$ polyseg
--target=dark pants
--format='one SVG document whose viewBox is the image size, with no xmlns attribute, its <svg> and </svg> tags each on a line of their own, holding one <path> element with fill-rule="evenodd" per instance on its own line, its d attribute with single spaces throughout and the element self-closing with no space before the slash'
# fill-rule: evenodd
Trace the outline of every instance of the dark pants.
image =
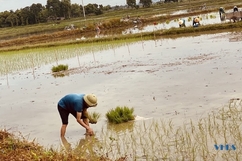
<svg viewBox="0 0 242 161">
<path fill-rule="evenodd" d="M 67 125 L 68 123 L 68 119 L 70 112 L 76 119 L 77 115 L 77 112 L 73 111 L 69 111 L 63 108 L 58 105 L 57 104 L 58 110 L 62 121 L 62 125 L 63 124 Z M 82 113 L 81 119 L 86 119 L 87 117 Z"/>
</svg>

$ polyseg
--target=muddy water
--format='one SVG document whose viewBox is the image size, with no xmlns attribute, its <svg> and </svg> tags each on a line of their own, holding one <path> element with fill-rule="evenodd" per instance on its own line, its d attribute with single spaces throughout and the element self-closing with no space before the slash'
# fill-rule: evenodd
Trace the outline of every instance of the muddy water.
<svg viewBox="0 0 242 161">
<path fill-rule="evenodd" d="M 144 26 L 138 25 L 137 25 L 132 28 L 130 28 L 122 32 L 124 34 L 138 33 L 145 32 L 150 32 L 163 29 L 177 28 L 179 27 L 178 20 L 177 18 L 176 20 L 168 21 L 170 22 L 159 23 L 156 25 L 152 24 Z M 201 18 L 201 22 L 200 20 L 201 25 L 216 24 L 221 23 L 221 21 L 218 13 L 216 12 L 212 12 L 212 13 L 196 15 L 199 16 Z M 190 16 L 192 17 L 188 17 L 180 18 L 185 20 L 185 23 L 187 27 L 192 26 L 192 18 L 197 16 Z M 173 14 L 178 14 L 179 12 L 183 12 L 185 11 L 180 11 L 176 13 L 176 12 Z"/>
<path fill-rule="evenodd" d="M 57 63 L 68 64 L 70 69 L 66 76 L 62 77 L 53 77 L 50 71 L 52 65 L 56 65 L 55 60 L 31 68 L 6 74 L 0 77 L 0 106 L 1 110 L 0 115 L 1 128 L 9 129 L 12 131 L 21 131 L 23 135 L 30 139 L 36 138 L 39 143 L 46 146 L 55 145 L 59 145 L 59 129 L 61 125 L 61 121 L 56 106 L 58 100 L 64 95 L 68 93 L 95 93 L 98 97 L 98 106 L 89 110 L 99 112 L 103 115 L 97 125 L 91 125 L 97 134 L 101 133 L 102 129 L 116 129 L 106 124 L 105 114 L 108 110 L 117 106 L 125 106 L 134 107 L 136 115 L 148 118 L 154 118 L 173 119 L 178 126 L 184 119 L 197 119 L 205 116 L 209 112 L 217 109 L 228 103 L 228 99 L 241 97 L 242 93 L 242 75 L 240 74 L 242 70 L 242 58 L 241 54 L 242 50 L 240 37 L 242 33 L 224 33 L 214 35 L 207 35 L 174 39 L 163 39 L 155 41 L 147 41 L 124 45 L 120 47 L 97 51 L 76 57 L 74 52 L 72 57 L 67 52 L 68 58 L 63 57 Z M 67 138 L 69 142 L 74 144 L 80 139 L 84 137 L 85 130 L 78 125 L 73 117 L 70 117 L 67 133 Z M 26 56 L 23 53 L 22 58 Z"/>
</svg>

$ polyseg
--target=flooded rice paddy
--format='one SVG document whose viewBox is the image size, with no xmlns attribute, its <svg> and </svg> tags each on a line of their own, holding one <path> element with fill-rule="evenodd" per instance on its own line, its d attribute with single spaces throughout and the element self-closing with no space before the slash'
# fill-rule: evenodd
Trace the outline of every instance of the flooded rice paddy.
<svg viewBox="0 0 242 161">
<path fill-rule="evenodd" d="M 151 32 L 164 29 L 177 28 L 179 27 L 178 20 L 179 22 L 179 19 L 176 19 L 169 21 L 155 24 L 151 24 L 144 26 L 138 24 L 136 25 L 132 28 L 127 29 L 122 32 L 124 34 L 131 34 L 145 32 Z M 199 16 L 201 20 L 200 22 L 202 26 L 203 25 L 216 24 L 221 23 L 221 21 L 218 13 L 216 12 L 213 12 L 205 14 L 200 14 L 196 16 L 184 17 L 180 19 L 184 19 L 185 21 L 186 26 L 188 27 L 192 26 L 192 19 L 195 17 Z M 179 11 L 177 14 L 181 12 L 183 11 Z M 176 12 L 173 13 L 176 14 L 177 13 Z M 157 16 L 159 16 L 158 14 Z M 162 16 L 161 14 L 160 16 Z"/>
<path fill-rule="evenodd" d="M 124 106 L 134 107 L 136 115 L 140 117 L 158 119 L 173 119 L 176 125 L 180 125 L 184 120 L 189 119 L 196 120 L 205 116 L 210 112 L 222 107 L 232 98 L 239 98 L 242 94 L 242 75 L 240 74 L 242 70 L 242 59 L 241 32 L 232 33 L 227 33 L 215 34 L 190 37 L 184 37 L 173 39 L 164 39 L 126 43 L 116 45 L 90 46 L 86 48 L 77 45 L 75 46 L 41 50 L 32 50 L 21 53 L 21 51 L 15 53 L 0 55 L 1 72 L 0 81 L 0 106 L 1 110 L 0 115 L 1 128 L 9 129 L 12 131 L 20 131 L 22 135 L 30 139 L 36 139 L 41 145 L 48 146 L 52 145 L 57 146 L 60 144 L 59 133 L 61 122 L 56 105 L 59 99 L 66 94 L 71 93 L 95 93 L 98 98 L 98 106 L 89 110 L 98 112 L 102 114 L 100 121 L 95 125 L 91 125 L 97 135 L 106 130 L 122 131 L 123 127 L 108 125 L 106 121 L 105 114 L 108 110 L 117 106 Z M 73 144 L 84 137 L 85 130 L 81 126 L 77 124 L 74 118 L 70 116 L 69 123 L 66 136 L 69 142 Z M 57 64 L 69 64 L 69 70 L 64 77 L 54 77 L 51 73 L 51 67 Z M 136 123 L 141 122 L 137 120 Z"/>
<path fill-rule="evenodd" d="M 153 22 L 146 24 L 148 23 L 142 24 L 144 23 L 135 23 L 134 22 L 133 27 L 120 30 L 115 30 L 115 32 L 111 30 L 101 30 L 100 35 L 97 36 L 96 33 L 92 33 L 91 35 L 85 35 L 80 37 L 80 35 L 76 36 L 76 40 L 80 40 L 92 37 L 98 38 L 101 37 L 105 37 L 117 34 L 123 34 L 123 35 L 140 33 L 147 32 L 151 32 L 159 30 L 174 28 L 179 28 L 179 23 L 178 25 L 179 18 L 171 20 L 164 22 Z M 212 13 L 200 14 L 199 14 L 195 16 L 191 16 L 180 18 L 185 20 L 185 23 L 187 27 L 191 27 L 192 25 L 192 19 L 195 17 L 199 16 L 201 21 L 200 22 L 201 25 L 205 25 L 216 24 L 222 23 L 229 22 L 228 20 L 226 21 L 221 22 L 218 12 L 210 12 Z M 176 15 L 184 13 L 188 13 L 187 12 L 186 10 L 180 10 L 182 11 L 177 11 L 170 14 L 172 15 Z M 158 15 L 154 15 L 154 17 L 157 17 L 164 16 L 164 14 L 160 14 Z"/>
</svg>

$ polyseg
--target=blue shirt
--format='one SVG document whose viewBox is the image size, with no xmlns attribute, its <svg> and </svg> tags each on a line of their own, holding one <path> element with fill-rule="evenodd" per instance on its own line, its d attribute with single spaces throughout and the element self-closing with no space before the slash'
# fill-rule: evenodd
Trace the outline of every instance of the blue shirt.
<svg viewBox="0 0 242 161">
<path fill-rule="evenodd" d="M 69 111 L 70 112 L 74 111 L 77 112 L 82 112 L 85 105 L 84 99 L 84 95 L 86 94 L 69 94 L 60 99 L 60 101 L 58 103 L 59 106 Z"/>
</svg>

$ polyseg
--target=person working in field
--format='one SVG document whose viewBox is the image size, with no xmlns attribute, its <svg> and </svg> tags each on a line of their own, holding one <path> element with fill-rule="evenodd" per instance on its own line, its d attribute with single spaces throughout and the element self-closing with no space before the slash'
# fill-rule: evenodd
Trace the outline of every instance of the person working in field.
<svg viewBox="0 0 242 161">
<path fill-rule="evenodd" d="M 96 25 L 96 30 L 95 28 L 96 32 L 96 36 L 100 37 L 99 36 L 101 31 L 99 25 Z"/>
<path fill-rule="evenodd" d="M 237 6 L 234 6 L 233 11 L 234 12 L 238 12 L 239 11 Z"/>
<path fill-rule="evenodd" d="M 221 7 L 219 8 L 220 20 L 223 21 L 225 20 L 225 11 L 223 7 Z"/>
<path fill-rule="evenodd" d="M 185 22 L 185 20 L 184 19 L 180 19 L 178 23 L 179 23 L 179 27 L 181 28 L 182 27 L 186 27 Z"/>
<path fill-rule="evenodd" d="M 193 27 L 197 27 L 200 26 L 200 18 L 198 17 L 194 17 L 193 20 Z"/>
<path fill-rule="evenodd" d="M 66 132 L 66 128 L 68 124 L 68 118 L 69 114 L 72 114 L 76 119 L 78 123 L 86 129 L 86 135 L 92 135 L 94 134 L 93 131 L 89 125 L 88 115 L 87 110 L 89 107 L 96 107 L 97 105 L 97 99 L 95 95 L 93 94 L 68 94 L 59 100 L 57 107 L 62 121 L 62 124 L 60 133 L 61 137 L 64 137 Z"/>
</svg>

